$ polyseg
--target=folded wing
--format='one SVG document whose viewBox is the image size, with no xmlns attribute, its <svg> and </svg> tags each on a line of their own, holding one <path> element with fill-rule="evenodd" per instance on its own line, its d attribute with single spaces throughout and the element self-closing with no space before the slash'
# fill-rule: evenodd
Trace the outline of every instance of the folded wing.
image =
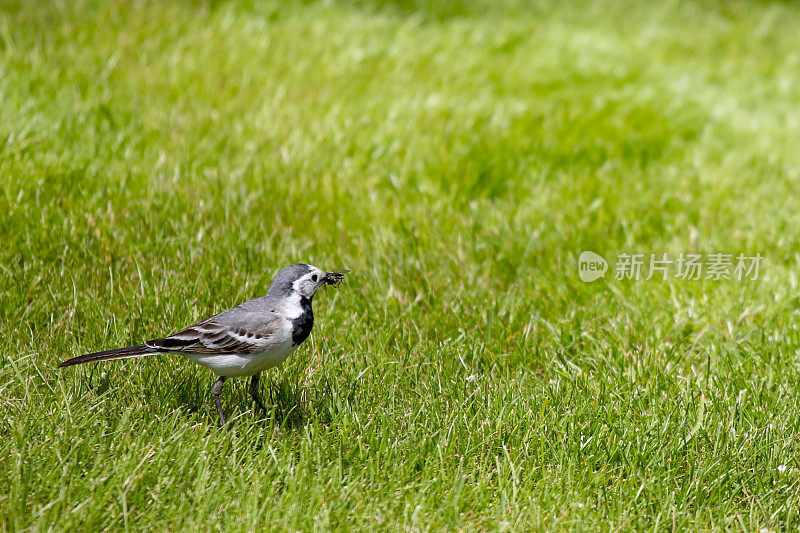
<svg viewBox="0 0 800 533">
<path fill-rule="evenodd" d="M 274 343 L 278 328 L 277 320 L 273 320 L 262 324 L 249 324 L 245 326 L 236 326 L 224 324 L 214 321 L 213 317 L 166 337 L 147 341 L 145 345 L 159 351 L 169 351 L 204 354 L 247 354 L 261 352 L 266 345 Z"/>
</svg>

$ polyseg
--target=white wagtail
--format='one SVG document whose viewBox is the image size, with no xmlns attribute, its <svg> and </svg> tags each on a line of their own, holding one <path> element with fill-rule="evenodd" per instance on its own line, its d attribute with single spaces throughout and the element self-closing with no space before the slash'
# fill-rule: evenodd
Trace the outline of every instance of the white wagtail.
<svg viewBox="0 0 800 533">
<path fill-rule="evenodd" d="M 236 307 L 201 321 L 169 336 L 148 341 L 143 344 L 81 355 L 62 362 L 57 366 L 64 367 L 90 362 L 146 356 L 167 353 L 178 353 L 203 366 L 220 376 L 211 389 L 222 425 L 226 424 L 219 396 L 227 377 L 251 376 L 249 392 L 254 401 L 263 411 L 267 411 L 258 395 L 260 372 L 280 364 L 309 336 L 313 325 L 312 298 L 321 285 L 337 285 L 343 280 L 345 271 L 326 272 L 306 264 L 295 264 L 282 269 L 272 282 L 266 295 L 243 303 Z"/>
</svg>

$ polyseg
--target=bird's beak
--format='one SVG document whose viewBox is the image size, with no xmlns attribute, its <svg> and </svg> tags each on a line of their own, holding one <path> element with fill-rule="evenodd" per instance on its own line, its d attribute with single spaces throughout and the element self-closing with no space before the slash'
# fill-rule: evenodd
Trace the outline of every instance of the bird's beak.
<svg viewBox="0 0 800 533">
<path fill-rule="evenodd" d="M 323 282 L 329 285 L 333 285 L 337 286 L 341 284 L 344 279 L 344 275 L 350 271 L 347 270 L 339 270 L 337 271 L 327 272 L 323 278 Z"/>
</svg>

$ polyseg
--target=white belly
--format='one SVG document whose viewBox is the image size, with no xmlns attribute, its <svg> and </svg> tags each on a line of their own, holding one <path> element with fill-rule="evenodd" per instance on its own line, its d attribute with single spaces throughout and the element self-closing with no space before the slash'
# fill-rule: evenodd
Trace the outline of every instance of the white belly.
<svg viewBox="0 0 800 533">
<path fill-rule="evenodd" d="M 238 377 L 249 376 L 273 367 L 283 362 L 296 348 L 292 346 L 291 342 L 275 346 L 270 350 L 262 353 L 240 354 L 229 354 L 219 355 L 187 353 L 185 357 L 207 368 L 218 375 L 228 377 Z"/>
</svg>

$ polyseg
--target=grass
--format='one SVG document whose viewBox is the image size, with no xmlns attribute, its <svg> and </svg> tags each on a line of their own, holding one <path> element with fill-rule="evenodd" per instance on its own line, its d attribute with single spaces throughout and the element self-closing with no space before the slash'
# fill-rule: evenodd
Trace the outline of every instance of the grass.
<svg viewBox="0 0 800 533">
<path fill-rule="evenodd" d="M 0 482 L 0 530 L 140 530 L 369 529 L 456 530 L 796 529 L 800 521 L 798 267 L 800 98 L 797 5 L 786 2 L 690 2 L 660 0 L 640 5 L 614 1 L 554 3 L 274 2 L 3 2 L 0 6 Z M 223 403 L 233 420 L 231 434 L 216 429 L 207 371 L 177 357 L 122 361 L 58 371 L 54 364 L 68 357 L 161 335 L 263 293 L 278 268 L 299 261 L 353 271 L 344 288 L 317 296 L 314 336 L 281 368 L 270 372 L 262 388 L 273 410 L 265 417 L 254 415 L 243 379 L 227 383 Z M 587 248 L 612 259 L 620 252 L 762 254 L 758 281 L 682 281 L 579 280 L 576 259 Z"/>
</svg>

